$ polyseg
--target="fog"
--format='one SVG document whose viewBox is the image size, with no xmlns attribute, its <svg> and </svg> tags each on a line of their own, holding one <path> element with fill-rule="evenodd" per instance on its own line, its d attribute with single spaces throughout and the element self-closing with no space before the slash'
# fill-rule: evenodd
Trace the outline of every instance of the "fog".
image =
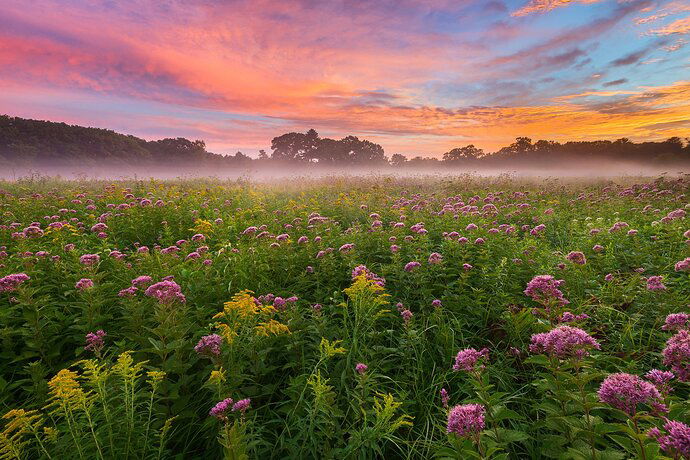
<svg viewBox="0 0 690 460">
<path fill-rule="evenodd" d="M 14 167 L 0 166 L 0 179 L 8 181 L 16 181 L 29 178 L 48 177 L 70 180 L 106 180 L 143 179 L 153 178 L 161 180 L 174 179 L 215 178 L 225 180 L 249 180 L 253 182 L 269 182 L 279 180 L 315 179 L 334 176 L 345 177 L 385 176 L 406 177 L 432 176 L 442 178 L 471 175 L 480 177 L 507 176 L 518 178 L 537 177 L 590 178 L 647 177 L 663 175 L 676 176 L 690 172 L 690 167 L 683 165 L 653 165 L 630 162 L 610 161 L 591 161 L 585 164 L 581 162 L 544 166 L 545 167 L 523 166 L 506 168 L 488 167 L 476 167 L 466 168 L 448 165 L 440 162 L 436 165 L 425 165 L 418 167 L 412 165 L 396 166 L 385 166 L 373 168 L 353 167 L 322 167 L 312 164 L 282 165 L 276 166 L 266 165 L 231 168 L 197 167 L 192 166 L 178 167 L 136 166 L 48 166 Z"/>
</svg>

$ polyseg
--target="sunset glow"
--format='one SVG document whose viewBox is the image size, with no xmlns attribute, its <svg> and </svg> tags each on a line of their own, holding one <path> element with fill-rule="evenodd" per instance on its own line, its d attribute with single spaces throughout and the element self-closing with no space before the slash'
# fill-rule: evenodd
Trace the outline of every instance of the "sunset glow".
<svg viewBox="0 0 690 460">
<path fill-rule="evenodd" d="M 149 139 L 180 136 L 205 140 L 211 152 L 232 154 L 239 149 L 253 156 L 260 149 L 269 149 L 271 138 L 286 132 L 316 129 L 321 135 L 337 138 L 352 134 L 380 143 L 388 153 L 437 156 L 454 147 L 471 143 L 490 151 L 519 136 L 560 141 L 627 138 L 637 141 L 688 135 L 690 124 L 690 4 L 687 0 L 657 1 L 480 0 L 316 1 L 231 0 L 152 1 L 136 0 L 36 0 L 29 9 L 25 1 L 5 0 L 0 5 L 0 113 L 107 128 Z"/>
</svg>

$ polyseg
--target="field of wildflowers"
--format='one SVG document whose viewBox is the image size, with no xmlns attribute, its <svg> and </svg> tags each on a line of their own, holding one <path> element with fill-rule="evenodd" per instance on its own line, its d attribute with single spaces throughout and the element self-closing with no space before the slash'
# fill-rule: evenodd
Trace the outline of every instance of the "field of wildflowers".
<svg viewBox="0 0 690 460">
<path fill-rule="evenodd" d="M 147 181 L 61 181 L 41 178 L 0 184 L 0 458 L 38 459 L 285 458 L 431 458 L 690 459 L 690 239 L 688 178 L 599 181 L 520 180 L 469 177 L 457 178 L 338 178 L 267 184 L 207 180 Z"/>
</svg>

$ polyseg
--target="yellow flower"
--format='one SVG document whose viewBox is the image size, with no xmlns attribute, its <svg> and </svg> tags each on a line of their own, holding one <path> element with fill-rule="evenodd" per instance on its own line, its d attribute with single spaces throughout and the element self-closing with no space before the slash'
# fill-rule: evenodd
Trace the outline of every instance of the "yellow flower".
<svg viewBox="0 0 690 460">
<path fill-rule="evenodd" d="M 322 358 L 329 358 L 338 354 L 342 354 L 346 352 L 346 349 L 338 346 L 343 340 L 335 340 L 331 342 L 324 338 L 322 338 L 319 348 L 320 348 L 320 353 Z"/>
<path fill-rule="evenodd" d="M 147 377 L 148 375 L 147 383 L 150 384 L 154 392 L 155 392 L 159 385 L 166 377 L 166 372 L 157 370 L 155 371 L 147 371 Z"/>
<path fill-rule="evenodd" d="M 253 292 L 249 290 L 243 290 L 234 295 L 230 301 L 224 303 L 224 311 L 217 314 L 212 318 L 216 319 L 223 318 L 230 319 L 237 317 L 244 319 L 252 316 L 256 314 L 258 310 L 254 297 L 252 296 Z"/>
<path fill-rule="evenodd" d="M 256 334 L 262 336 L 286 334 L 290 333 L 288 326 L 277 321 L 272 319 L 267 322 L 263 322 L 259 323 L 256 327 Z"/>
<path fill-rule="evenodd" d="M 213 370 L 210 375 L 208 381 L 209 384 L 215 386 L 219 386 L 226 381 L 226 371 L 222 368 L 221 368 L 217 370 Z"/>
<path fill-rule="evenodd" d="M 75 408 L 81 405 L 86 399 L 86 395 L 77 380 L 79 374 L 68 369 L 63 369 L 48 382 L 52 399 L 69 408 Z"/>
</svg>

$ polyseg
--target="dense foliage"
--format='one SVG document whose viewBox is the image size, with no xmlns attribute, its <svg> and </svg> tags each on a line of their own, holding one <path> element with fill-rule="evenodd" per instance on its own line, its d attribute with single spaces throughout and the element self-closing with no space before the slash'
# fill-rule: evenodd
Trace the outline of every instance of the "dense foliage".
<svg viewBox="0 0 690 460">
<path fill-rule="evenodd" d="M 544 181 L 537 183 L 469 177 L 453 179 L 338 179 L 287 184 L 205 181 L 62 182 L 45 179 L 0 183 L 0 400 L 5 414 L 0 422 L 0 456 L 6 458 L 430 458 L 690 458 L 690 362 L 688 182 L 686 178 L 617 183 Z"/>
</svg>

